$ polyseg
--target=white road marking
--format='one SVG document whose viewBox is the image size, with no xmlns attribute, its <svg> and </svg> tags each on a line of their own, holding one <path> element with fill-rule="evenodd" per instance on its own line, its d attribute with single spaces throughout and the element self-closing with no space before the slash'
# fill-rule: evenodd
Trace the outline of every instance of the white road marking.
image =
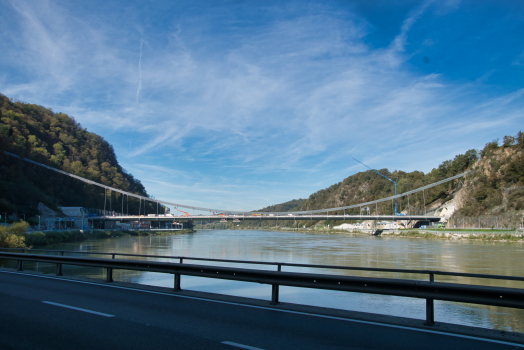
<svg viewBox="0 0 524 350">
<path fill-rule="evenodd" d="M 224 344 L 240 348 L 250 350 L 263 350 L 263 349 L 246 345 L 241 344 L 229 341 L 223 341 L 222 344 Z"/>
<path fill-rule="evenodd" d="M 57 303 L 52 302 L 48 301 L 42 301 L 42 303 L 48 304 L 61 307 L 67 308 L 79 311 L 85 312 L 102 316 L 107 317 L 114 317 L 114 315 L 112 315 L 95 311 L 90 310 L 76 307 L 71 306 Z"/>
<path fill-rule="evenodd" d="M 19 272 L 4 271 L 0 271 L 4 273 L 14 274 L 51 279 L 100 286 L 148 293 L 160 295 L 205 301 L 254 308 L 263 309 L 278 312 L 288 313 L 337 320 L 356 323 L 366 324 L 414 331 L 442 335 L 452 337 L 476 340 L 491 343 L 514 346 L 520 348 L 524 348 L 524 344 L 510 342 L 491 339 L 450 333 L 439 331 L 403 326 L 394 325 L 376 322 L 350 319 L 346 318 L 309 313 L 258 306 L 231 302 L 195 297 L 152 291 L 104 284 L 91 282 L 71 280 L 57 277 L 37 275 L 27 274 Z"/>
</svg>

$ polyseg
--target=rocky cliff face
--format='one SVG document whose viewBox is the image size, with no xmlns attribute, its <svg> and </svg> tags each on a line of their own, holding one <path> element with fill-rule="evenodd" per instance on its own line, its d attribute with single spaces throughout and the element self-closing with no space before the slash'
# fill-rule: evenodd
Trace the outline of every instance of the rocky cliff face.
<svg viewBox="0 0 524 350">
<path fill-rule="evenodd" d="M 471 150 L 448 161 L 444 162 L 427 174 L 416 171 L 409 173 L 400 171 L 390 172 L 386 169 L 379 170 L 380 173 L 392 179 L 398 179 L 398 193 L 412 190 L 458 174 L 468 170 L 472 171 L 466 177 L 426 190 L 424 196 L 420 193 L 398 200 L 398 211 L 402 213 L 437 215 L 441 216 L 445 222 L 461 220 L 462 225 L 490 227 L 519 227 L 524 213 L 524 134 L 520 131 L 516 137 L 506 136 L 502 146 L 496 141 L 487 143 L 482 151 Z M 393 186 L 391 182 L 372 171 L 366 171 L 351 176 L 336 184 L 313 194 L 295 210 L 307 210 L 339 207 L 371 201 L 393 195 Z M 383 203 L 376 206 L 370 206 L 370 214 L 388 215 L 393 213 L 392 203 Z M 346 214 L 359 214 L 359 208 L 352 210 L 345 210 Z"/>
<path fill-rule="evenodd" d="M 470 168 L 471 174 L 467 175 L 450 199 L 441 203 L 435 202 L 430 210 L 433 214 L 442 216 L 443 221 L 470 222 L 469 226 L 482 226 L 482 217 L 485 223 L 484 227 L 516 227 L 520 226 L 524 212 L 524 185 L 522 181 L 524 162 L 524 149 L 517 144 L 505 147 L 498 147 L 488 152 L 483 152 L 484 156 Z M 481 217 L 480 223 L 472 218 Z"/>
</svg>

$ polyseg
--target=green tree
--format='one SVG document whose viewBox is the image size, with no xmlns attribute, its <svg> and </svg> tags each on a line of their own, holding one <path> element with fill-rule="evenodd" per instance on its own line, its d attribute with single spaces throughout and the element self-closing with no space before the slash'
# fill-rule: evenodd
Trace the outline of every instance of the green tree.
<svg viewBox="0 0 524 350">
<path fill-rule="evenodd" d="M 503 145 L 504 147 L 508 147 L 514 145 L 516 142 L 516 138 L 512 136 L 506 135 L 508 136 L 504 136 L 503 141 Z"/>
</svg>

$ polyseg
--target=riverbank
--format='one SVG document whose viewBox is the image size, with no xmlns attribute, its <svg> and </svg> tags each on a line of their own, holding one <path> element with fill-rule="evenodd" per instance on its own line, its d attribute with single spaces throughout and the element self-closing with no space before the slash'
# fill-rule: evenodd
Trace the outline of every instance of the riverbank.
<svg viewBox="0 0 524 350">
<path fill-rule="evenodd" d="M 24 234 L 25 240 L 25 244 L 29 247 L 42 247 L 50 244 L 76 242 L 92 239 L 110 238 L 114 238 L 126 236 L 139 236 L 162 235 L 168 235 L 188 233 L 196 232 L 191 229 L 186 229 L 184 230 L 171 231 L 161 230 L 157 231 L 153 230 L 149 231 L 124 231 L 102 230 L 91 230 L 87 231 L 79 230 L 55 231 L 37 231 Z"/>
<path fill-rule="evenodd" d="M 462 239 L 471 240 L 491 241 L 514 242 L 524 242 L 524 234 L 520 231 L 505 231 L 501 232 L 491 231 L 492 232 L 470 231 L 466 230 L 462 232 L 455 230 L 445 230 L 440 232 L 436 231 L 425 231 L 404 230 L 400 231 L 382 232 L 381 235 L 390 236 L 406 237 L 451 240 L 464 240 Z"/>
<path fill-rule="evenodd" d="M 258 228 L 256 230 L 280 232 L 278 231 L 308 233 L 328 234 L 332 233 L 356 235 L 370 235 L 379 236 L 417 238 L 449 240 L 472 240 L 489 241 L 512 242 L 524 242 L 524 231 L 520 230 L 487 230 L 457 229 L 413 230 L 353 230 L 353 231 L 322 228 L 313 229 L 309 228 L 270 227 L 266 228 Z M 255 228 L 249 228 L 235 227 L 234 230 L 252 230 Z"/>
</svg>

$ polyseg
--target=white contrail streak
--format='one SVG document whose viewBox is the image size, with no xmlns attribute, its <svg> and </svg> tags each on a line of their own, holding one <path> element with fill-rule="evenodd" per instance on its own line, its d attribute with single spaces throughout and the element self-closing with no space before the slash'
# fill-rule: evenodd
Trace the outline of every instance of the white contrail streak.
<svg viewBox="0 0 524 350">
<path fill-rule="evenodd" d="M 143 51 L 142 50 L 143 42 L 141 39 L 140 46 L 140 51 L 138 68 L 139 72 L 139 81 L 136 96 L 136 100 L 138 104 L 139 93 L 140 93 L 142 79 L 141 64 L 142 55 Z"/>
</svg>

